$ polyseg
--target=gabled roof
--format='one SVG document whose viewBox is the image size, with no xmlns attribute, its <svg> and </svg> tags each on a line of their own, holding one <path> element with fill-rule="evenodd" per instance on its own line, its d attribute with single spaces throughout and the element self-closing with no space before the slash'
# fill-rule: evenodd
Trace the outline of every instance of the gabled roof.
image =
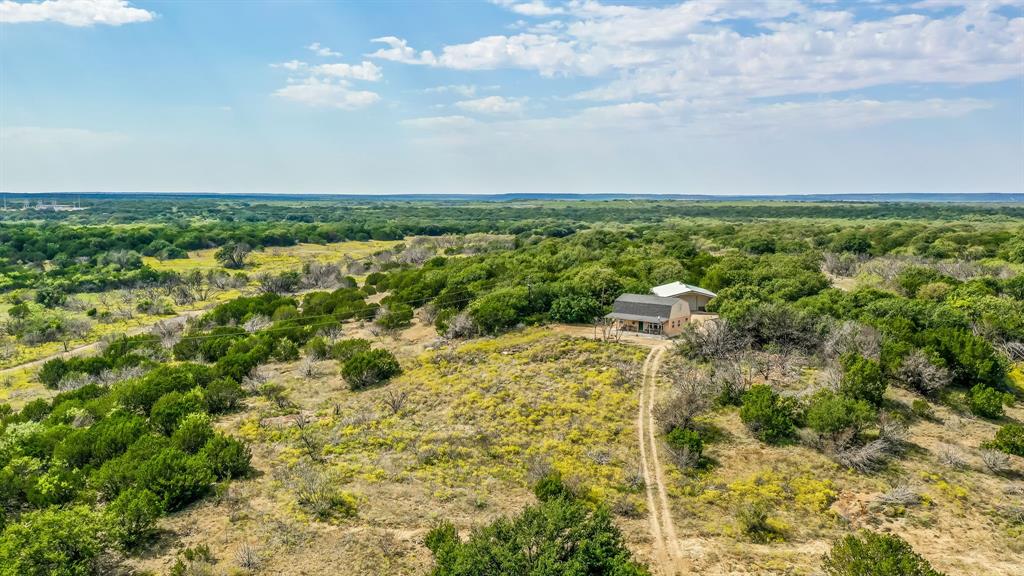
<svg viewBox="0 0 1024 576">
<path fill-rule="evenodd" d="M 661 297 L 653 295 L 631 294 L 621 294 L 613 304 L 613 312 L 606 317 L 630 320 L 641 320 L 653 322 L 664 322 L 671 317 L 673 306 L 679 303 L 678 299 Z"/>
<path fill-rule="evenodd" d="M 716 294 L 708 290 L 695 286 L 676 281 L 671 283 L 654 287 L 650 290 L 652 294 L 662 297 L 669 297 L 692 293 L 701 294 L 710 297 L 715 297 Z"/>
</svg>

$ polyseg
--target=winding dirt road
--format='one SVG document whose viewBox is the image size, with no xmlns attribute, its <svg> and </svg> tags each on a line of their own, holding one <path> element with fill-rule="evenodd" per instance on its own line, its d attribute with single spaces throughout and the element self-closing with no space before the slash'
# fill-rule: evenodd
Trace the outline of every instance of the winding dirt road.
<svg viewBox="0 0 1024 576">
<path fill-rule="evenodd" d="M 647 504 L 654 551 L 655 571 L 663 576 L 672 576 L 687 573 L 687 563 L 681 549 L 672 517 L 658 445 L 656 424 L 654 420 L 655 393 L 657 385 L 656 374 L 669 343 L 664 343 L 655 346 L 646 358 L 642 370 L 642 384 L 637 425 L 641 465 L 645 483 Z"/>
</svg>

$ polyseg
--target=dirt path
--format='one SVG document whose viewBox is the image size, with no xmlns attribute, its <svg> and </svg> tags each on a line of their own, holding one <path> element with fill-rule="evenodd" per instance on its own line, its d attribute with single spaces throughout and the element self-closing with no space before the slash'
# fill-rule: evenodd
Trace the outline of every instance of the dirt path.
<svg viewBox="0 0 1024 576">
<path fill-rule="evenodd" d="M 661 460 L 659 455 L 656 426 L 653 413 L 655 403 L 656 375 L 668 343 L 662 343 L 651 350 L 644 363 L 642 371 L 642 386 L 637 425 L 641 464 L 645 482 L 649 520 L 654 549 L 655 565 L 655 572 L 665 576 L 672 576 L 686 572 L 686 564 L 672 518 Z"/>
<path fill-rule="evenodd" d="M 100 340 L 71 348 L 67 350 L 52 354 L 0 370 L 0 376 L 17 371 L 29 370 L 42 366 L 45 362 L 57 358 L 68 358 L 78 356 L 99 349 L 103 342 Z M 161 319 L 160 322 L 167 322 L 186 321 L 206 310 L 188 310 L 176 316 Z M 129 336 L 141 334 L 150 331 L 157 323 L 152 323 L 126 330 L 122 335 Z"/>
</svg>

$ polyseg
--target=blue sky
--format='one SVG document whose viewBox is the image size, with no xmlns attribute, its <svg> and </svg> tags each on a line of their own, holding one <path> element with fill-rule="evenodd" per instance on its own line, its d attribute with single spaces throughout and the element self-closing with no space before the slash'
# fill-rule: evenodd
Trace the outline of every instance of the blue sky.
<svg viewBox="0 0 1024 576">
<path fill-rule="evenodd" d="M 1019 1 L 924 0 L 911 2 L 735 1 L 701 2 L 528 1 L 252 2 L 236 1 L 0 0 L 0 189 L 7 191 L 182 191 L 306 193 L 456 193 L 575 192 L 730 194 L 936 192 L 1024 192 L 1024 5 Z"/>
</svg>

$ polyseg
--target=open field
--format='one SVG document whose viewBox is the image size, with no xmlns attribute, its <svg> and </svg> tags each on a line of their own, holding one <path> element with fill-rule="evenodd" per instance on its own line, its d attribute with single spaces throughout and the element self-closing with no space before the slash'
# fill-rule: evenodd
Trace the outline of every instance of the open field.
<svg viewBox="0 0 1024 576">
<path fill-rule="evenodd" d="M 324 244 L 298 244 L 294 246 L 278 247 L 270 247 L 252 252 L 245 270 L 247 274 L 269 273 L 276 274 L 283 272 L 301 270 L 304 264 L 313 261 L 324 263 L 337 263 L 344 258 L 361 259 L 399 244 L 401 241 L 370 240 L 366 241 L 353 241 Z M 215 259 L 216 248 L 191 251 L 188 259 L 161 260 L 151 257 L 145 257 L 143 262 L 156 270 L 184 273 L 198 271 L 218 270 L 223 268 Z"/>
<path fill-rule="evenodd" d="M 269 573 L 336 574 L 340 564 L 359 574 L 425 574 L 430 558 L 422 543 L 423 534 L 440 518 L 450 518 L 463 530 L 517 510 L 533 499 L 528 485 L 548 468 L 556 469 L 594 501 L 616 502 L 634 548 L 645 554 L 642 487 L 636 484 L 635 418 L 639 367 L 647 351 L 623 344 L 610 344 L 556 335 L 542 328 L 423 351 L 425 332 L 414 327 L 396 340 L 379 343 L 398 354 L 406 373 L 383 387 L 359 392 L 348 391 L 333 362 L 322 362 L 314 379 L 297 374 L 297 364 L 266 365 L 267 377 L 286 386 L 291 404 L 284 408 L 261 399 L 251 399 L 245 408 L 219 425 L 248 441 L 254 452 L 255 479 L 234 482 L 226 494 L 168 518 L 162 525 L 179 547 L 207 543 L 225 570 L 233 565 L 235 550 L 247 541 L 258 546 Z M 323 521 L 312 518 L 296 502 L 297 478 L 313 465 L 355 501 L 354 513 Z M 174 546 L 157 546 L 158 553 L 131 563 L 141 568 L 161 571 L 174 559 Z M 311 463 L 300 435 L 311 434 L 322 449 L 322 463 Z M 408 395 L 397 413 L 385 402 L 400 395 Z M 307 433 L 298 430 L 296 416 L 307 418 Z"/>
<path fill-rule="evenodd" d="M 249 544 L 259 551 L 270 573 L 331 574 L 342 564 L 362 574 L 425 574 L 431 557 L 421 541 L 427 530 L 443 517 L 465 530 L 515 512 L 533 500 L 528 485 L 547 469 L 556 468 L 589 499 L 609 503 L 632 551 L 662 575 L 649 523 L 636 429 L 642 364 L 650 345 L 666 342 L 646 338 L 638 344 L 603 342 L 544 328 L 436 347 L 433 331 L 417 324 L 394 337 L 376 341 L 398 355 L 406 373 L 385 386 L 360 392 L 349 391 L 332 361 L 318 363 L 315 377 L 302 376 L 299 363 L 265 365 L 264 376 L 287 389 L 287 403 L 277 404 L 256 396 L 217 426 L 244 439 L 253 447 L 256 477 L 234 482 L 223 494 L 162 520 L 163 537 L 151 552 L 128 565 L 158 572 L 165 571 L 182 547 L 209 544 L 220 570 L 235 566 L 236 551 Z M 901 533 L 935 566 L 949 574 L 985 573 L 1011 576 L 1024 559 L 1019 527 L 1005 517 L 1005 506 L 1021 505 L 1022 495 L 1012 492 L 1024 474 L 1019 462 L 1013 475 L 1000 477 L 984 471 L 976 452 L 997 426 L 933 403 L 932 418 L 914 418 L 909 407 L 912 395 L 893 388 L 887 396 L 887 408 L 908 419 L 908 453 L 879 474 L 862 475 L 840 467 L 814 449 L 796 444 L 769 447 L 751 436 L 733 408 L 718 409 L 700 420 L 710 439 L 706 469 L 683 471 L 674 465 L 658 431 L 657 442 L 683 574 L 816 574 L 821 557 L 835 537 L 861 527 Z M 353 503 L 351 511 L 325 519 L 314 518 L 297 500 L 311 468 L 326 476 Z M 736 513 L 747 502 L 765 503 L 780 536 L 773 542 L 751 543 L 740 531 Z M 922 497 L 916 506 L 882 505 L 876 499 L 896 485 L 911 486 Z M 654 404 L 663 404 L 671 385 L 664 372 L 655 379 Z M 938 454 L 953 449 L 964 458 L 964 467 L 943 465 Z M 371 337 L 363 327 L 352 325 L 345 337 Z M 683 362 L 668 348 L 663 363 Z M 321 462 L 311 460 L 308 442 L 316 447 Z M 1007 417 L 1020 419 L 1024 409 L 1012 408 Z M 404 397 L 396 412 L 389 403 Z"/>
<path fill-rule="evenodd" d="M 33 389 L 31 382 L 32 370 L 37 369 L 41 360 L 65 354 L 67 348 L 77 354 L 95 351 L 91 346 L 106 337 L 144 332 L 158 322 L 191 315 L 220 303 L 236 298 L 251 288 L 212 291 L 210 298 L 179 306 L 166 299 L 167 314 L 151 314 L 135 309 L 137 302 L 147 296 L 134 291 L 114 290 L 98 293 L 79 293 L 72 297 L 78 309 L 116 312 L 118 317 L 109 321 L 93 322 L 87 334 L 71 339 L 67 342 L 47 342 L 34 345 L 19 344 L 9 346 L 9 352 L 0 357 L 0 369 L 4 375 L 12 375 L 12 386 L 0 387 L 0 400 L 17 406 L 35 398 L 48 396 L 44 389 Z M 354 241 L 320 245 L 304 244 L 287 247 L 273 247 L 251 253 L 250 262 L 242 272 L 252 276 L 263 273 L 277 274 L 290 271 L 300 271 L 306 262 L 337 263 L 344 258 L 362 259 L 400 243 L 398 241 L 370 241 L 361 242 Z M 189 258 L 162 261 L 149 257 L 144 258 L 145 263 L 160 271 L 172 271 L 183 274 L 195 271 L 225 270 L 214 258 L 215 248 L 190 253 Z M 0 323 L 6 322 L 10 303 L 0 304 Z M 250 287 L 256 283 L 251 279 Z"/>
</svg>

